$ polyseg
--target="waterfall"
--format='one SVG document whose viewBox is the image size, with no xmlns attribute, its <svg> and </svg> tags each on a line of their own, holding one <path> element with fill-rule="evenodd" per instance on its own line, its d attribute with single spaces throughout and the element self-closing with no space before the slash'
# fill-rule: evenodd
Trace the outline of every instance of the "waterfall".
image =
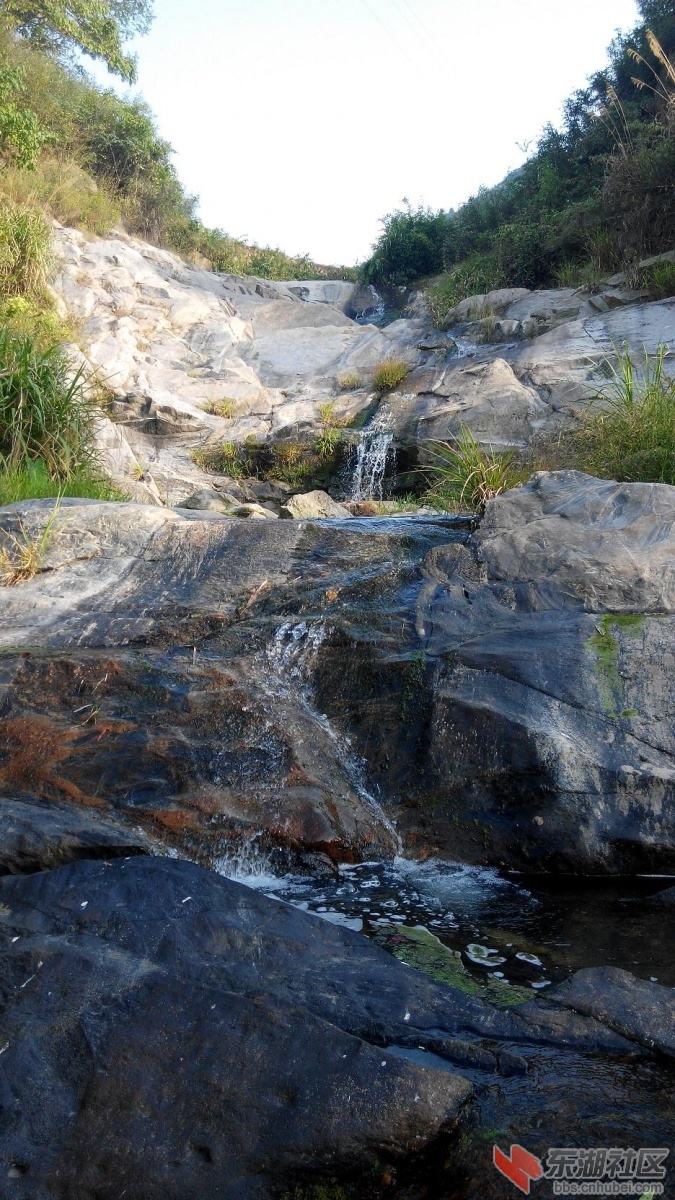
<svg viewBox="0 0 675 1200">
<path fill-rule="evenodd" d="M 263 672 L 267 693 L 272 696 L 291 693 L 295 699 L 300 699 L 306 712 L 332 741 L 336 748 L 350 783 L 359 796 L 374 809 L 397 843 L 400 851 L 401 843 L 395 828 L 375 798 L 365 786 L 365 760 L 355 753 L 348 737 L 335 730 L 327 716 L 317 711 L 312 702 L 311 687 L 311 675 L 320 649 L 330 633 L 330 628 L 324 621 L 312 622 L 303 621 L 296 623 L 289 621 L 280 626 L 265 652 L 267 673 Z"/>
<path fill-rule="evenodd" d="M 383 485 L 387 467 L 393 450 L 392 416 L 390 411 L 381 408 L 376 414 L 372 422 L 361 434 L 355 449 L 355 460 L 351 483 L 350 495 L 351 501 L 380 500 L 383 496 Z"/>
</svg>

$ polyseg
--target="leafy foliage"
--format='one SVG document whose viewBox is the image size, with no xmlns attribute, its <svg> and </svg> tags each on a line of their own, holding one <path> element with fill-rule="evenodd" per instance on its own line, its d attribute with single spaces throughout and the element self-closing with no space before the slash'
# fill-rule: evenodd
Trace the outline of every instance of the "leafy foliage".
<svg viewBox="0 0 675 1200">
<path fill-rule="evenodd" d="M 362 272 L 364 280 L 377 284 L 402 283 L 445 270 L 449 277 L 429 289 L 431 308 L 440 320 L 464 296 L 502 286 L 540 287 L 556 283 L 560 272 L 570 280 L 572 264 L 607 273 L 675 245 L 675 10 L 671 0 L 642 0 L 639 7 L 643 21 L 629 36 L 615 39 L 609 50 L 609 64 L 566 102 L 563 129 L 546 128 L 535 152 L 524 165 L 491 189 L 482 189 L 456 212 L 435 212 L 407 207 L 383 219 L 383 232 Z"/>
<path fill-rule="evenodd" d="M 135 60 L 124 53 L 123 44 L 132 34 L 146 32 L 152 18 L 151 0 L 4 0 L 3 12 L 15 21 L 21 35 L 28 38 L 37 46 L 63 57 L 71 57 L 78 51 L 103 62 L 109 70 L 129 82 L 133 82 L 136 73 Z"/>
<path fill-rule="evenodd" d="M 26 170 L 33 170 L 42 149 L 49 136 L 47 132 L 41 125 L 35 113 L 24 104 L 26 89 L 24 73 L 20 67 L 13 68 L 0 62 L 0 153 L 6 162 L 12 162 Z"/>
<path fill-rule="evenodd" d="M 407 283 L 412 279 L 437 272 L 443 268 L 443 248 L 447 219 L 443 212 L 435 213 L 422 207 L 413 210 L 408 201 L 403 201 L 404 207 L 382 218 L 383 231 L 371 259 L 364 265 L 362 276 L 365 283 L 382 283 L 394 286 Z"/>
</svg>

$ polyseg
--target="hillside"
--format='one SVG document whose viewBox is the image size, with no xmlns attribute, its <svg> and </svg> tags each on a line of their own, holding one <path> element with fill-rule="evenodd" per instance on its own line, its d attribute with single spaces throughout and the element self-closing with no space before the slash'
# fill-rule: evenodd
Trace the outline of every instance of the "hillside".
<svg viewBox="0 0 675 1200">
<path fill-rule="evenodd" d="M 447 213 L 406 207 L 383 218 L 383 232 L 362 272 L 365 281 L 396 286 L 445 271 L 445 277 L 430 290 L 437 320 L 465 296 L 501 287 L 592 286 L 607 272 L 634 269 L 638 260 L 671 249 L 675 242 L 675 71 L 670 60 L 675 56 L 675 12 L 669 0 L 640 0 L 641 23 L 626 37 L 617 37 L 610 47 L 608 64 L 566 102 L 563 128 L 546 127 L 535 152 L 522 167 L 492 189 L 483 189 L 456 212 Z M 658 279 L 662 296 L 675 292 L 675 269 L 662 269 Z"/>
</svg>

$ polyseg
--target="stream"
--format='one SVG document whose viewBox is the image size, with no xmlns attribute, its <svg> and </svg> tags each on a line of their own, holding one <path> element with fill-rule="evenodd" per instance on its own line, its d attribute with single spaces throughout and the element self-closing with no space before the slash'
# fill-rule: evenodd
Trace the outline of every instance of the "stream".
<svg viewBox="0 0 675 1200">
<path fill-rule="evenodd" d="M 671 950 L 675 936 L 675 910 L 652 911 L 645 901 L 673 880 L 652 878 L 597 880 L 535 880 L 501 874 L 497 870 L 432 859 L 422 863 L 399 856 L 392 861 L 342 865 L 333 878 L 274 874 L 269 861 L 252 850 L 250 856 L 220 863 L 221 873 L 324 919 L 364 933 L 388 948 L 394 948 L 400 928 L 425 930 L 460 955 L 464 967 L 478 983 L 487 985 L 490 977 L 538 991 L 584 967 L 607 965 L 623 968 L 642 978 L 675 987 L 675 961 Z"/>
</svg>

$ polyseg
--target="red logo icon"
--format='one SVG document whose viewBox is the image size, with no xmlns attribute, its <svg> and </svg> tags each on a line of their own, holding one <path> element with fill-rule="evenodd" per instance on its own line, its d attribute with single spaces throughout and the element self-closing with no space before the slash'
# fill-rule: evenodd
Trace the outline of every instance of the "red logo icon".
<svg viewBox="0 0 675 1200">
<path fill-rule="evenodd" d="M 510 1157 L 501 1151 L 496 1144 L 493 1149 L 493 1158 L 494 1166 L 520 1190 L 525 1194 L 529 1196 L 531 1181 L 537 1181 L 542 1178 L 544 1172 L 540 1160 L 519 1145 L 512 1145 Z"/>
</svg>

